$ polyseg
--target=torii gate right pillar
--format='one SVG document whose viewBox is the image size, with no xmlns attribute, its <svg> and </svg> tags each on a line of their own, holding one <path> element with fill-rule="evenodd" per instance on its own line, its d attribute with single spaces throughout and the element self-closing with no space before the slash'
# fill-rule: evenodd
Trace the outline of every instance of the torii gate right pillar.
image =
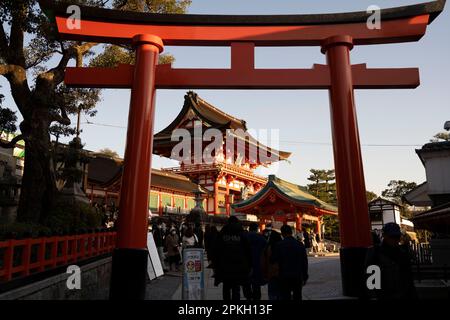
<svg viewBox="0 0 450 320">
<path fill-rule="evenodd" d="M 364 292 L 365 258 L 368 249 L 372 244 L 363 168 L 354 97 L 354 87 L 349 52 L 353 47 L 352 37 L 347 36 L 337 36 L 326 39 L 322 44 L 322 52 L 326 54 L 330 71 L 331 85 L 329 92 L 334 156 L 341 240 L 341 248 L 340 255 L 343 291 L 344 295 L 351 296 L 359 296 Z"/>
</svg>

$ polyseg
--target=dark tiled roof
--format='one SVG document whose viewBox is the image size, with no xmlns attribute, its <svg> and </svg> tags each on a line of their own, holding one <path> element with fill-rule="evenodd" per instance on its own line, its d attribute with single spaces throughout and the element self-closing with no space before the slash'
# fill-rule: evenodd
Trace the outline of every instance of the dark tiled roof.
<svg viewBox="0 0 450 320">
<path fill-rule="evenodd" d="M 445 216 L 450 217 L 450 203 L 448 203 L 438 206 L 437 206 L 427 211 L 422 212 L 413 217 L 412 219 L 414 222 L 419 221 L 425 219 L 430 219 L 443 217 Z"/>
<path fill-rule="evenodd" d="M 90 159 L 88 173 L 88 179 L 89 183 L 97 184 L 103 187 L 107 187 L 121 179 L 122 173 L 122 168 L 123 160 L 119 159 L 114 159 L 103 156 L 94 156 Z M 199 185 L 193 182 L 185 176 L 169 172 L 156 169 L 152 169 L 151 180 L 151 186 L 166 189 L 179 191 L 180 192 L 191 193 L 199 188 Z M 206 189 L 200 187 L 203 192 L 208 193 Z"/>
<path fill-rule="evenodd" d="M 179 141 L 172 141 L 171 138 L 173 130 L 180 126 L 183 119 L 185 119 L 189 112 L 192 112 L 204 122 L 215 128 L 222 130 L 223 132 L 228 129 L 237 130 L 239 129 L 247 132 L 246 122 L 228 114 L 217 108 L 201 98 L 194 91 L 189 91 L 185 96 L 183 107 L 177 117 L 164 129 L 154 135 L 154 153 L 166 157 L 170 157 L 172 148 Z M 289 158 L 291 154 L 290 152 L 275 150 L 260 143 L 255 138 L 248 134 L 246 138 L 247 144 L 256 145 L 263 150 L 267 150 L 269 154 L 273 154 L 278 155 L 279 160 L 285 160 Z"/>
<path fill-rule="evenodd" d="M 396 206 L 401 207 L 402 207 L 402 205 L 394 201 L 379 197 L 369 202 L 368 204 L 369 208 L 371 206 L 387 204 Z"/>
<path fill-rule="evenodd" d="M 151 182 L 151 187 L 158 187 L 168 189 L 175 190 L 188 193 L 192 193 L 199 188 L 199 185 L 193 182 L 188 178 L 182 175 L 177 174 L 161 170 L 156 169 L 152 169 Z M 200 187 L 202 192 L 209 193 L 206 189 Z"/>
<path fill-rule="evenodd" d="M 450 150 L 450 141 L 444 141 L 440 142 L 433 142 L 423 145 L 421 149 L 417 149 L 415 150 L 417 154 L 422 162 L 422 163 L 426 163 L 425 162 L 422 156 L 423 155 L 430 152 L 441 151 L 446 150 Z"/>
<path fill-rule="evenodd" d="M 441 142 L 434 142 L 425 144 L 420 150 L 422 151 L 429 150 L 449 150 L 450 148 L 450 141 L 443 141 Z"/>
<path fill-rule="evenodd" d="M 215 127 L 225 127 L 225 129 L 238 129 L 247 130 L 245 121 L 234 117 L 215 107 L 201 98 L 193 91 L 189 91 L 185 96 L 183 107 L 177 117 L 166 128 L 155 134 L 155 139 L 162 137 L 171 136 L 173 131 L 180 123 L 189 111 L 192 110 L 199 118 Z"/>
<path fill-rule="evenodd" d="M 112 180 L 121 170 L 123 161 L 119 159 L 117 160 L 104 156 L 92 156 L 89 161 L 88 174 L 88 181 L 99 184 L 104 184 Z"/>
</svg>

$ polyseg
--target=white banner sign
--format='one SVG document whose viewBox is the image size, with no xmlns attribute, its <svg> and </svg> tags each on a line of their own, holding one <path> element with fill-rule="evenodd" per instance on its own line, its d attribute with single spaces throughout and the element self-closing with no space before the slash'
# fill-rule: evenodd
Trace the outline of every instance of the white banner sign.
<svg viewBox="0 0 450 320">
<path fill-rule="evenodd" d="M 183 254 L 183 281 L 182 300 L 205 300 L 204 257 L 204 249 L 196 248 L 190 248 L 188 249 L 184 249 Z"/>
</svg>

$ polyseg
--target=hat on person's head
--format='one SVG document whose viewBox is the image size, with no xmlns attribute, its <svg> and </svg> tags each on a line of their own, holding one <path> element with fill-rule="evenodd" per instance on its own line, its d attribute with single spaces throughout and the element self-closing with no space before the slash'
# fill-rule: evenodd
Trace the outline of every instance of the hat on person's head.
<svg viewBox="0 0 450 320">
<path fill-rule="evenodd" d="M 399 237 L 402 235 L 400 227 L 397 223 L 392 222 L 388 222 L 390 223 L 385 224 L 383 228 L 383 234 L 392 237 Z"/>
</svg>

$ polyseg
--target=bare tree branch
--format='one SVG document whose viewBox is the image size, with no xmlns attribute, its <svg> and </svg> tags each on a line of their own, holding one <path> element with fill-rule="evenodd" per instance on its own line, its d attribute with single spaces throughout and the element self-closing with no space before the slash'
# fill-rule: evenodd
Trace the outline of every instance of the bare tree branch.
<svg viewBox="0 0 450 320">
<path fill-rule="evenodd" d="M 8 142 L 4 142 L 3 140 L 0 140 L 0 147 L 5 148 L 14 148 L 17 142 L 21 140 L 23 140 L 24 136 L 21 134 L 12 139 L 12 140 Z"/>
<path fill-rule="evenodd" d="M 61 113 L 60 115 L 56 113 L 52 114 L 51 119 L 52 122 L 55 121 L 63 125 L 70 125 L 71 123 L 71 122 L 63 105 L 60 108 Z"/>
<path fill-rule="evenodd" d="M 0 65 L 0 75 L 6 76 L 8 74 L 12 71 L 12 65 L 7 65 L 4 64 Z"/>
<path fill-rule="evenodd" d="M 0 57 L 1 57 L 5 60 L 7 59 L 8 55 L 8 42 L 7 38 L 3 25 L 3 23 L 0 23 Z"/>
<path fill-rule="evenodd" d="M 26 17 L 26 7 L 23 7 L 21 11 L 13 15 L 12 19 L 10 35 L 10 39 L 9 52 L 11 53 L 8 58 L 8 62 L 14 64 L 21 65 L 19 66 L 25 67 L 24 42 L 24 37 L 23 24 Z"/>
<path fill-rule="evenodd" d="M 62 57 L 57 66 L 51 69 L 45 73 L 38 76 L 42 79 L 53 82 L 54 87 L 59 84 L 64 80 L 65 70 L 70 59 L 77 57 L 78 53 L 82 55 L 86 54 L 89 50 L 98 43 L 92 43 L 88 42 L 90 43 L 85 43 L 81 45 L 74 45 L 66 49 L 64 49 Z"/>
<path fill-rule="evenodd" d="M 87 53 L 90 49 L 99 44 L 97 43 L 92 42 L 89 42 L 82 44 L 75 47 L 77 51 L 81 53 L 83 55 Z"/>
<path fill-rule="evenodd" d="M 57 50 L 53 50 L 53 51 L 46 52 L 42 55 L 37 55 L 36 53 L 36 56 L 33 60 L 33 61 L 27 63 L 25 67 L 27 69 L 33 68 L 34 67 L 40 64 L 41 62 L 46 61 L 46 59 L 48 55 L 52 55 L 56 53 L 60 53 L 61 52 Z"/>
<path fill-rule="evenodd" d="M 11 64 L 2 64 L 0 67 L 0 75 L 3 75 L 8 81 L 10 85 L 13 98 L 20 112 L 24 115 L 27 111 L 27 106 L 30 106 L 31 96 L 30 89 L 28 85 L 26 71 L 22 66 Z"/>
</svg>

